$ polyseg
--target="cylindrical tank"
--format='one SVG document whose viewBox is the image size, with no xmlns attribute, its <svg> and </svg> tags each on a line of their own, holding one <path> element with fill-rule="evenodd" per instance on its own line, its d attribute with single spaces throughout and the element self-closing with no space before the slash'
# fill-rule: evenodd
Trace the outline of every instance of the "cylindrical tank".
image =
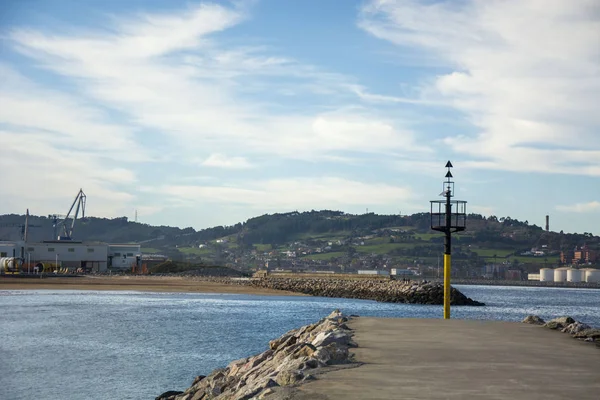
<svg viewBox="0 0 600 400">
<path fill-rule="evenodd" d="M 3 273 L 11 273 L 18 272 L 19 263 L 19 259 L 14 257 L 3 257 L 1 258 L 0 259 L 0 272 Z"/>
<path fill-rule="evenodd" d="M 544 268 L 540 269 L 540 281 L 553 281 L 554 273 L 553 274 L 553 269 L 549 268 Z"/>
<path fill-rule="evenodd" d="M 541 269 L 540 270 L 540 281 L 553 281 L 554 277 L 554 270 L 549 268 L 543 268 Z"/>
<path fill-rule="evenodd" d="M 554 270 L 554 274 L 553 279 L 554 277 L 554 282 L 565 282 L 567 279 L 567 268 L 558 268 Z"/>
<path fill-rule="evenodd" d="M 585 281 L 586 275 L 586 271 L 584 270 L 574 269 L 571 269 L 567 270 L 567 281 L 570 282 L 580 282 Z"/>
<path fill-rule="evenodd" d="M 588 269 L 586 272 L 586 282 L 600 282 L 600 270 L 596 269 Z"/>
</svg>

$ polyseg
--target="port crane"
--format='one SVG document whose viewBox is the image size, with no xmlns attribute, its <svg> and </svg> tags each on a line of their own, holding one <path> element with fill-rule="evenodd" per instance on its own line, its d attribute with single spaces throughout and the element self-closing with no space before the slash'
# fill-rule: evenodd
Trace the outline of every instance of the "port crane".
<svg viewBox="0 0 600 400">
<path fill-rule="evenodd" d="M 76 221 L 79 216 L 79 212 L 81 211 L 81 219 L 85 218 L 86 196 L 82 189 L 80 189 L 71 206 L 67 214 L 66 215 L 58 214 L 53 214 L 48 216 L 53 221 L 54 237 L 58 240 L 72 240 L 72 236 Z M 62 226 L 62 234 L 57 237 L 59 226 Z M 72 221 L 69 223 L 69 218 Z"/>
<path fill-rule="evenodd" d="M 21 239 L 25 242 L 29 241 L 28 240 L 28 232 L 29 228 L 42 228 L 42 226 L 40 225 L 34 225 L 29 223 L 29 210 L 28 208 L 26 214 L 25 223 L 23 224 L 9 223 L 0 224 L 0 227 L 13 227 L 20 228 L 21 235 Z"/>
</svg>

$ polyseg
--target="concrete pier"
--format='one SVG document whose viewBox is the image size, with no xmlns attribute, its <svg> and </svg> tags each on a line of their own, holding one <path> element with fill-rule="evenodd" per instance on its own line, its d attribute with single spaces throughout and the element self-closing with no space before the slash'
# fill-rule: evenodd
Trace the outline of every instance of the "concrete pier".
<svg viewBox="0 0 600 400">
<path fill-rule="evenodd" d="M 593 344 L 575 340 L 568 335 L 537 326 L 509 322 L 419 319 L 387 319 L 358 317 L 348 324 L 355 332 L 354 338 L 360 348 L 350 349 L 356 354 L 356 360 L 365 363 L 360 367 L 329 372 L 320 376 L 318 380 L 301 385 L 293 398 L 299 400 L 449 399 L 454 400 L 477 399 L 546 400 L 583 399 L 598 400 L 600 391 L 600 349 Z"/>
</svg>

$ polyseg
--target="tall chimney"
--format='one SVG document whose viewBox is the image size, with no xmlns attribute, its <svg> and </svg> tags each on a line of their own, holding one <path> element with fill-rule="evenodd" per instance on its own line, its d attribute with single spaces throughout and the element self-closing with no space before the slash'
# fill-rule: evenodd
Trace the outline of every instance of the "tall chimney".
<svg viewBox="0 0 600 400">
<path fill-rule="evenodd" d="M 546 231 L 549 232 L 549 215 L 546 215 Z"/>
</svg>

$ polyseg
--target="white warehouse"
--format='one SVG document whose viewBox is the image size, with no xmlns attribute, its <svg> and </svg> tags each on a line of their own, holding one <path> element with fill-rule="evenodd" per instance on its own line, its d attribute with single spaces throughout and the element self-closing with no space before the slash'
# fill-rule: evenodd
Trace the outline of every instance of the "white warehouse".
<svg viewBox="0 0 600 400">
<path fill-rule="evenodd" d="M 84 272 L 105 272 L 109 270 L 130 270 L 133 265 L 140 265 L 142 257 L 140 244 L 109 244 L 98 242 L 84 242 L 68 240 L 58 240 L 56 241 L 32 242 L 0 242 L 0 256 L 20 258 L 22 262 L 22 270 L 29 272 L 47 270 L 54 268 L 67 268 L 71 270 L 76 270 L 80 269 Z"/>
<path fill-rule="evenodd" d="M 141 246 L 138 244 L 109 244 L 107 249 L 108 255 L 108 267 L 114 269 L 131 269 L 132 265 L 134 264 L 138 265 L 141 261 L 142 254 L 141 253 Z"/>
<path fill-rule="evenodd" d="M 108 249 L 106 244 L 98 243 L 88 243 L 72 241 L 48 241 L 37 243 L 27 243 L 24 249 L 24 253 L 22 257 L 26 265 L 35 265 L 42 264 L 42 266 L 51 265 L 58 265 L 62 268 L 76 269 L 81 268 L 85 271 L 98 272 L 105 272 L 107 268 L 108 255 L 107 251 Z"/>
<path fill-rule="evenodd" d="M 385 276 L 389 276 L 389 272 L 388 271 L 380 270 L 358 270 L 357 273 L 361 275 L 374 275 Z"/>
</svg>

